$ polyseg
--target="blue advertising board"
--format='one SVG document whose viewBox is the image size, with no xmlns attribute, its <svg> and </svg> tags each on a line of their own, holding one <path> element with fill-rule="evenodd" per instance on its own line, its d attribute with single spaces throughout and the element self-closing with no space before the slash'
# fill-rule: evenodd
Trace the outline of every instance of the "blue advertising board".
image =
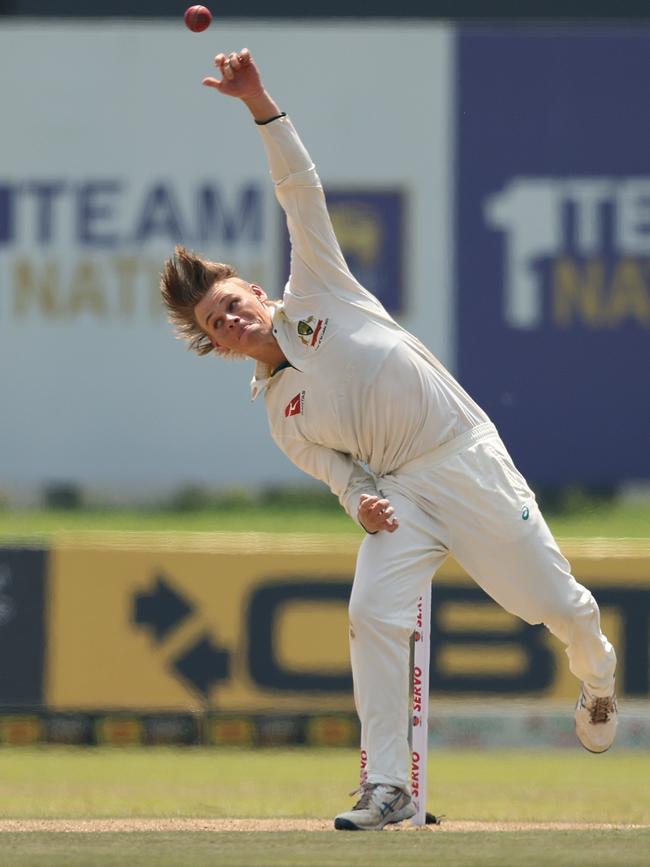
<svg viewBox="0 0 650 867">
<path fill-rule="evenodd" d="M 650 27 L 554 26 L 482 26 L 477 24 L 459 27 L 457 53 L 458 74 L 456 272 L 457 279 L 458 375 L 463 385 L 494 419 L 516 462 L 533 483 L 606 485 L 650 476 Z"/>
<path fill-rule="evenodd" d="M 406 211 L 405 194 L 402 189 L 368 189 L 332 188 L 326 187 L 327 206 L 337 238 L 349 268 L 359 282 L 382 302 L 391 313 L 398 313 L 403 310 L 404 288 L 405 216 Z M 284 216 L 281 216 L 282 255 L 280 259 L 282 271 L 279 277 L 281 286 L 288 279 L 290 264 L 290 250 L 289 237 Z"/>
</svg>

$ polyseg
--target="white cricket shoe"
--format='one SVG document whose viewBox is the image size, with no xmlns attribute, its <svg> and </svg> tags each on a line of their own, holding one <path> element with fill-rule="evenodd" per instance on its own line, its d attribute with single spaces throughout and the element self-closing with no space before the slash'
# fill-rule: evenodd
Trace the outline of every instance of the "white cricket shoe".
<svg viewBox="0 0 650 867">
<path fill-rule="evenodd" d="M 359 800 L 351 810 L 340 814 L 335 817 L 334 827 L 338 830 L 382 830 L 385 825 L 397 823 L 412 817 L 416 811 L 416 807 L 410 795 L 399 788 L 390 785 L 365 783 L 360 789 L 361 795 Z"/>
<path fill-rule="evenodd" d="M 581 694 L 578 700 L 575 711 L 576 733 L 579 740 L 588 751 L 595 753 L 607 751 L 614 741 L 618 722 L 618 709 L 615 695 L 600 697 L 593 696 L 583 682 Z"/>
</svg>

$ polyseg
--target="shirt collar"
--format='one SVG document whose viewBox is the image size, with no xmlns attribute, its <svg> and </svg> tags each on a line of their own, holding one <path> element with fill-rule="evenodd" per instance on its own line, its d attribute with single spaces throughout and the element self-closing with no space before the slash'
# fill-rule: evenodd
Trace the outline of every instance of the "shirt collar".
<svg viewBox="0 0 650 867">
<path fill-rule="evenodd" d="M 269 387 L 274 375 L 288 366 L 292 366 L 289 361 L 272 370 L 270 366 L 265 363 L 258 361 L 255 366 L 254 374 L 250 384 L 251 401 L 253 401 Z M 274 302 L 273 321 L 276 328 L 279 318 L 284 315 L 282 302 Z"/>
<path fill-rule="evenodd" d="M 251 401 L 254 401 L 269 385 L 271 381 L 271 374 L 272 372 L 269 365 L 258 361 L 255 366 L 254 375 L 251 381 L 250 386 Z"/>
</svg>

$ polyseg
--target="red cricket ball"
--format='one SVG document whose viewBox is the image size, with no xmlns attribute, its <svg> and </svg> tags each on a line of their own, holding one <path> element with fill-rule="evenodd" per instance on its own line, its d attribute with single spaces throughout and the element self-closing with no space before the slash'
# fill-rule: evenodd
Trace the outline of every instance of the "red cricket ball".
<svg viewBox="0 0 650 867">
<path fill-rule="evenodd" d="M 200 5 L 195 5 L 188 8 L 184 14 L 184 23 L 192 32 L 202 32 L 208 28 L 212 20 L 212 15 L 210 11 L 206 6 Z"/>
</svg>

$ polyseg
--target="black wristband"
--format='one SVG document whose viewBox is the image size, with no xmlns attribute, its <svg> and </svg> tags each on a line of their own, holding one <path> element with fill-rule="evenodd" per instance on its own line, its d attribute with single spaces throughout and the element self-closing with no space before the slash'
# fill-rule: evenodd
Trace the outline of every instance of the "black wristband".
<svg viewBox="0 0 650 867">
<path fill-rule="evenodd" d="M 263 121 L 255 120 L 255 125 L 265 125 L 270 123 L 280 118 L 287 116 L 285 111 L 281 113 Z"/>
</svg>

